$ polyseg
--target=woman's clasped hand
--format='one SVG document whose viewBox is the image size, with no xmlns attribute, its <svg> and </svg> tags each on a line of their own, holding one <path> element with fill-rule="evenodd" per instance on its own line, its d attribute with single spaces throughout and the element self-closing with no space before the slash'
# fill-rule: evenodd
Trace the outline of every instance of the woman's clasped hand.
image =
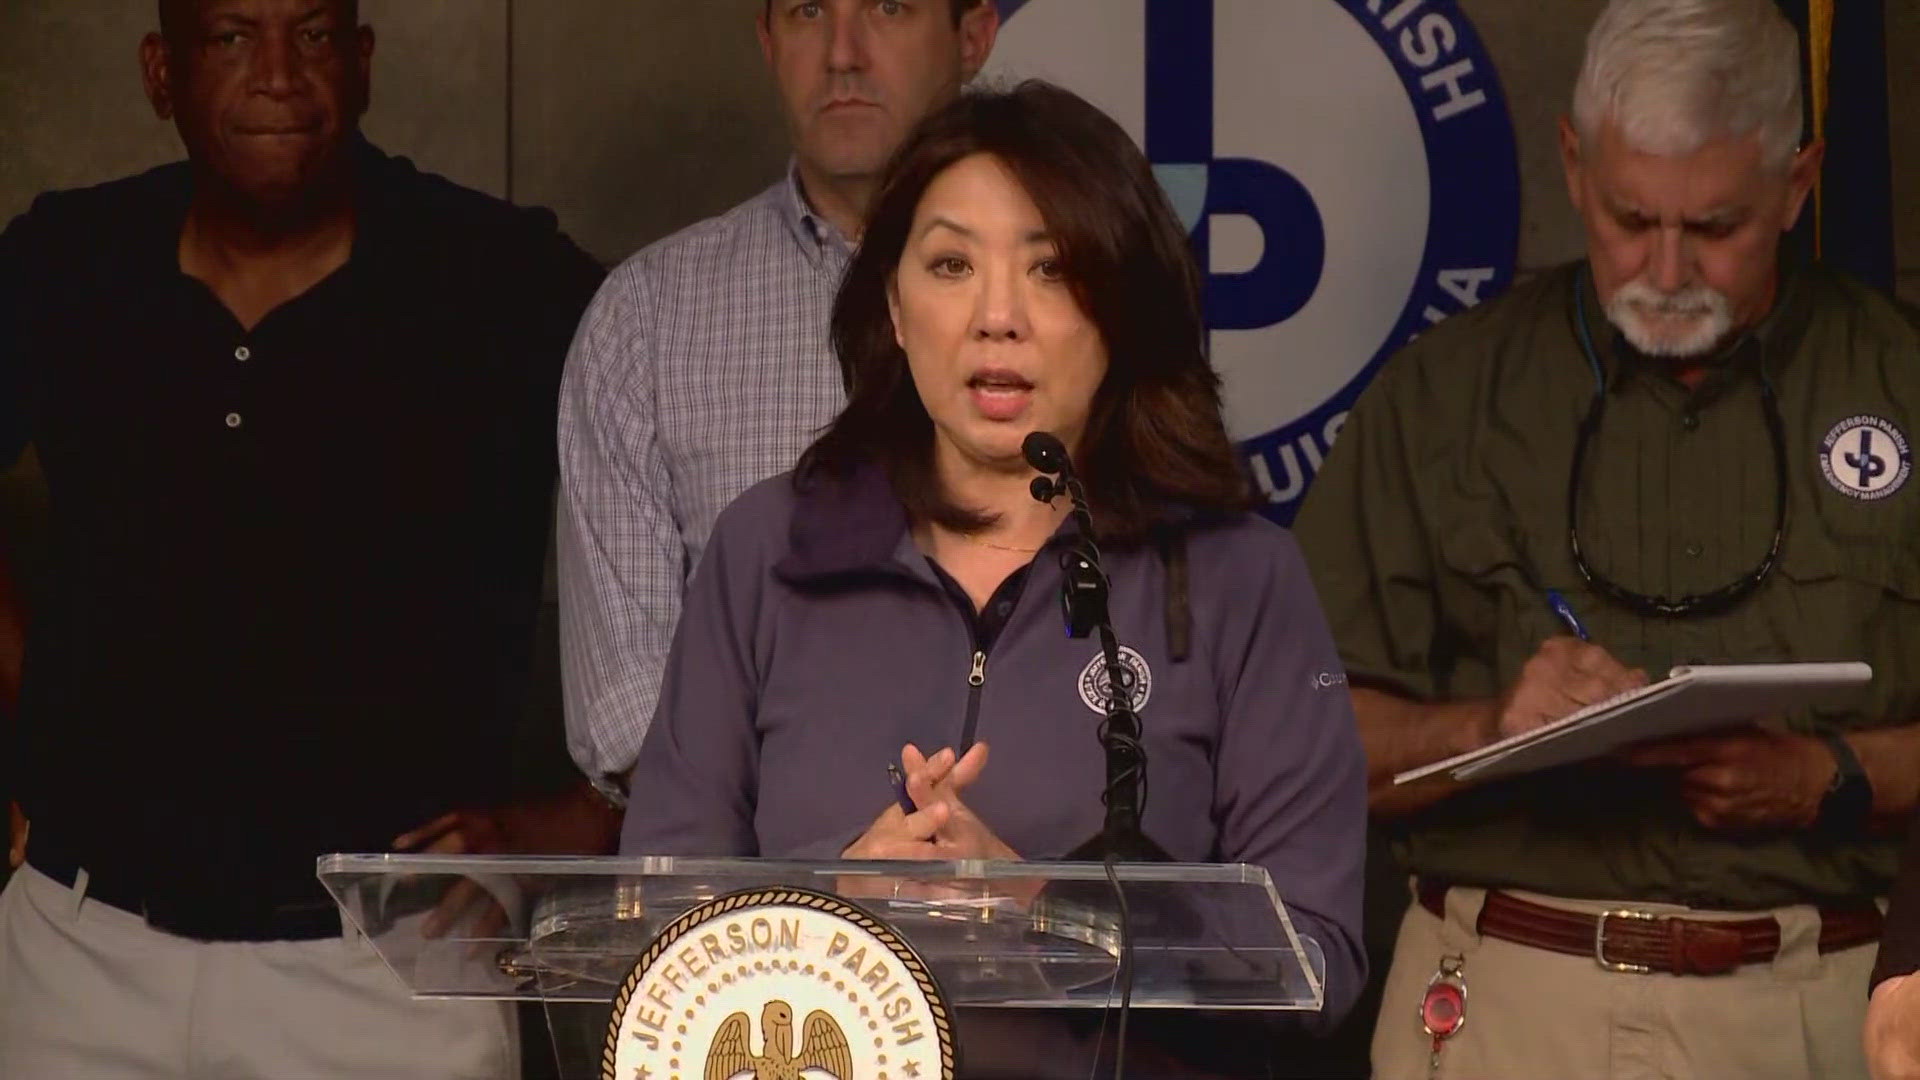
<svg viewBox="0 0 1920 1080">
<path fill-rule="evenodd" d="M 979 741 L 961 756 L 948 746 L 927 757 L 912 743 L 902 749 L 901 764 L 907 793 L 915 808 L 911 813 L 891 802 L 874 820 L 865 833 L 842 853 L 848 859 L 948 860 L 959 859 L 1019 860 L 1020 855 L 1000 839 L 963 800 L 964 791 L 984 772 L 989 752 L 988 744 Z"/>
</svg>

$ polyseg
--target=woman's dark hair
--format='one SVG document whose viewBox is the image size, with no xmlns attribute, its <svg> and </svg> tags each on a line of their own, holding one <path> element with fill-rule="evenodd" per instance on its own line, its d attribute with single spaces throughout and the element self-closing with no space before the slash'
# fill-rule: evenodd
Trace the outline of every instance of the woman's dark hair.
<svg viewBox="0 0 1920 1080">
<path fill-rule="evenodd" d="M 1078 96 L 1043 81 L 1027 81 L 1008 91 L 970 91 L 922 121 L 891 161 L 871 209 L 864 236 L 835 300 L 831 329 L 849 399 L 841 414 L 801 458 L 796 477 L 844 476 L 868 461 L 883 464 L 911 519 L 971 532 L 992 523 L 975 509 L 954 504 L 935 476 L 933 428 L 896 339 L 887 300 L 921 197 L 939 174 L 968 156 L 989 153 L 1006 165 L 1038 208 L 1057 246 L 1063 273 L 1079 305 L 1101 332 L 1110 366 L 1094 398 L 1076 464 L 1105 537 L 1137 543 L 1177 507 L 1208 513 L 1231 513 L 1251 506 L 1251 486 L 1222 422 L 1218 378 L 1208 361 L 1198 272 L 1184 231 L 1139 148 L 1113 120 Z"/>
</svg>

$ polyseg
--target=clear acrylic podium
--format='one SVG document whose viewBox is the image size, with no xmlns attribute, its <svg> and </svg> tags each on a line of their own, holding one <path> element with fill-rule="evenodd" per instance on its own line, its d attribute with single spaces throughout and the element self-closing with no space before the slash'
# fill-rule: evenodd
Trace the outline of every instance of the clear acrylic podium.
<svg viewBox="0 0 1920 1080">
<path fill-rule="evenodd" d="M 319 860 L 318 875 L 340 906 L 345 923 L 365 936 L 403 985 L 424 998 L 544 1001 L 563 1078 L 589 1080 L 601 1075 L 600 1052 L 616 989 L 655 936 L 679 915 L 718 897 L 750 888 L 796 887 L 844 898 L 892 928 L 926 962 L 952 1007 L 1099 1010 L 1119 1003 L 1115 979 L 1121 952 L 1117 897 L 1102 864 L 1040 862 L 794 862 L 752 859 L 485 857 L 384 855 L 329 855 Z M 1324 957 L 1318 943 L 1296 931 L 1266 870 L 1251 865 L 1141 864 L 1115 866 L 1128 911 L 1134 969 L 1132 1007 L 1137 1010 L 1315 1011 L 1323 1004 Z"/>
</svg>

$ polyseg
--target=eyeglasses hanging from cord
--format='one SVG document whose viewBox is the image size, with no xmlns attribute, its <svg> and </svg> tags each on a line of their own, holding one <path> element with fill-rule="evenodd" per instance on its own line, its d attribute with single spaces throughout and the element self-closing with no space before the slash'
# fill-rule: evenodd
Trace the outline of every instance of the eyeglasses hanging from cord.
<svg viewBox="0 0 1920 1080">
<path fill-rule="evenodd" d="M 1568 486 L 1567 520 L 1570 551 L 1576 570 L 1592 591 L 1642 616 L 1652 618 L 1704 617 L 1724 612 L 1759 588 L 1777 564 L 1784 542 L 1788 491 L 1786 429 L 1774 391 L 1763 370 L 1760 379 L 1761 406 L 1773 450 L 1776 494 L 1773 532 L 1768 548 L 1754 568 L 1728 584 L 1704 593 L 1687 594 L 1676 598 L 1641 593 L 1622 586 L 1590 565 L 1579 535 L 1579 510 L 1587 451 L 1603 417 L 1607 395 L 1605 380 L 1588 325 L 1585 297 L 1587 281 L 1584 269 L 1575 284 L 1577 334 L 1595 377 L 1595 394 L 1577 433 Z"/>
</svg>

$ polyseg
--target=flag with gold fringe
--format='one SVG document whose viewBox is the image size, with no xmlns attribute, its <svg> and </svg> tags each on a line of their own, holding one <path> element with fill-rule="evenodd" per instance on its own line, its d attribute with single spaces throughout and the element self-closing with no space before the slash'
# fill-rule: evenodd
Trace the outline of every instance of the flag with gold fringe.
<svg viewBox="0 0 1920 1080">
<path fill-rule="evenodd" d="M 1778 0 L 1801 33 L 1809 134 L 1826 142 L 1825 160 L 1818 185 L 1793 235 L 1803 250 L 1880 288 L 1891 291 L 1896 278 L 1892 220 L 1892 183 L 1884 0 Z"/>
</svg>

